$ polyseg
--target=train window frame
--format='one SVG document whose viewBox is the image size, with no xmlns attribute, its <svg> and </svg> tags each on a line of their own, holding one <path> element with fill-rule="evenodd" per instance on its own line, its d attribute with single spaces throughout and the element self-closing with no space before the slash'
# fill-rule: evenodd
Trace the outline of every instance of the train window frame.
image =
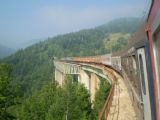
<svg viewBox="0 0 160 120">
<path fill-rule="evenodd" d="M 155 31 L 154 30 L 152 45 L 153 43 L 153 50 L 154 64 L 156 76 L 156 82 L 158 91 L 159 101 L 160 99 L 160 49 L 159 51 L 160 47 L 160 24 Z"/>
<path fill-rule="evenodd" d="M 146 90 L 145 77 L 144 71 L 143 60 L 142 55 L 140 53 L 139 58 L 140 72 L 141 82 L 142 86 L 143 94 L 146 95 Z"/>
</svg>

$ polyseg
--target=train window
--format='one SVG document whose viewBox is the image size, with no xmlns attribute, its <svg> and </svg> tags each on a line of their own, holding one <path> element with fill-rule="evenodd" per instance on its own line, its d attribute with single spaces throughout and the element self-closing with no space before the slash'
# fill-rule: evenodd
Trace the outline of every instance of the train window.
<svg viewBox="0 0 160 120">
<path fill-rule="evenodd" d="M 153 47 L 154 57 L 155 65 L 155 69 L 157 81 L 157 88 L 159 89 L 158 92 L 160 92 L 160 81 L 157 80 L 160 80 L 160 26 L 159 28 L 154 35 Z"/>
<path fill-rule="evenodd" d="M 146 96 L 146 90 L 145 81 L 144 70 L 143 61 L 141 53 L 139 56 L 140 68 L 141 79 L 143 92 Z"/>
<path fill-rule="evenodd" d="M 136 55 L 132 56 L 132 62 L 134 70 L 136 70 L 136 63 L 135 56 Z"/>
</svg>

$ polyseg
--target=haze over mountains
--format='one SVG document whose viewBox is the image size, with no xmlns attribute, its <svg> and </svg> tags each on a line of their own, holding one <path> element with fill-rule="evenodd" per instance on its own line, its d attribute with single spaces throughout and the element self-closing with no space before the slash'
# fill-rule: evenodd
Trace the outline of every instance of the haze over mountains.
<svg viewBox="0 0 160 120">
<path fill-rule="evenodd" d="M 16 51 L 15 49 L 11 48 L 5 46 L 0 44 L 0 58 L 3 58 L 8 56 Z"/>
<path fill-rule="evenodd" d="M 139 20 L 137 19 L 138 20 L 134 20 L 137 18 L 119 18 L 121 19 L 116 19 L 100 26 L 94 28 L 94 30 L 100 30 L 102 32 L 117 32 L 121 31 L 122 32 L 126 32 L 125 28 L 124 30 L 123 28 L 124 27 L 128 29 L 126 30 L 129 30 L 129 32 L 130 32 L 134 31 L 134 27 L 133 27 L 129 25 L 126 24 L 134 21 L 137 21 L 137 24 Z M 0 45 L 0 58 L 3 58 L 10 55 L 11 54 L 15 52 L 19 49 L 23 49 L 34 44 L 39 43 L 37 42 L 48 40 L 45 38 L 38 38 L 40 39 L 36 39 L 30 40 L 26 42 L 22 42 L 16 45 L 16 47 L 14 44 L 14 46 L 10 43 L 6 43 L 4 47 L 4 45 L 1 45 L 2 40 L 0 43 L 1 47 Z M 117 28 L 118 29 L 114 29 L 115 25 Z M 125 20 L 127 22 L 124 24 Z M 131 27 L 129 28 L 126 27 L 129 26 Z M 125 26 L 122 27 L 122 25 L 125 25 Z M 4 43 L 6 42 L 4 41 L 3 41 Z"/>
<path fill-rule="evenodd" d="M 12 46 L 12 44 L 4 45 L 3 46 L 0 41 L 0 56 L 1 59 L 10 55 L 14 53 L 20 49 L 25 49 L 25 48 L 37 43 L 41 41 L 47 40 L 44 38 L 42 39 L 34 39 L 20 44 L 15 46 Z"/>
</svg>

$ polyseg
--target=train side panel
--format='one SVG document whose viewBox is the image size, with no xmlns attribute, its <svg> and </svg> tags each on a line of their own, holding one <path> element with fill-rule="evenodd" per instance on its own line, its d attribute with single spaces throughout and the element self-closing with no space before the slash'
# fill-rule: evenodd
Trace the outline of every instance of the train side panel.
<svg viewBox="0 0 160 120">
<path fill-rule="evenodd" d="M 160 62 L 160 41 L 159 43 L 160 39 L 160 35 L 159 37 L 160 33 L 160 0 L 152 0 L 152 4 L 150 10 L 147 21 L 147 25 L 146 30 L 148 36 L 150 47 L 151 59 L 152 65 L 152 69 L 154 80 L 154 93 L 156 105 L 156 120 L 160 120 L 160 66 L 159 68 Z"/>
</svg>

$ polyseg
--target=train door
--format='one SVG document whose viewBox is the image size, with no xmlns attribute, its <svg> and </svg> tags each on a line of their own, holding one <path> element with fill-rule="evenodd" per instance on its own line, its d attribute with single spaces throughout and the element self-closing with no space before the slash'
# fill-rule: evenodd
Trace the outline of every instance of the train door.
<svg viewBox="0 0 160 120">
<path fill-rule="evenodd" d="M 151 114 L 150 99 L 149 94 L 148 79 L 147 75 L 146 62 L 145 52 L 144 48 L 141 48 L 137 50 L 138 56 L 138 61 L 139 71 L 140 69 L 139 73 L 141 86 L 141 90 L 143 102 L 144 115 L 144 119 L 147 120 L 151 120 Z"/>
</svg>

